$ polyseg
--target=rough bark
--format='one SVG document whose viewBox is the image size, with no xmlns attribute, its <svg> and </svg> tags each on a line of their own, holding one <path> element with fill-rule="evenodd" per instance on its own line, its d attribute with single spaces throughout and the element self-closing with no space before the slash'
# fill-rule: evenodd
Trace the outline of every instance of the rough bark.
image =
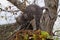
<svg viewBox="0 0 60 40">
<path fill-rule="evenodd" d="M 17 7 L 19 10 L 24 11 L 24 10 L 26 7 L 26 1 L 28 0 L 24 0 L 24 2 L 22 3 L 18 0 L 7 0 L 10 2 L 16 6 L 17 6 Z"/>
<path fill-rule="evenodd" d="M 57 13 L 58 3 L 59 0 L 44 0 L 45 2 L 45 6 L 49 8 L 49 12 L 45 12 L 45 15 L 44 13 L 41 21 L 42 26 L 41 24 L 42 27 L 42 30 L 44 30 L 50 33 L 51 36 L 52 34 L 53 26 L 55 22 L 57 17 Z"/>
</svg>

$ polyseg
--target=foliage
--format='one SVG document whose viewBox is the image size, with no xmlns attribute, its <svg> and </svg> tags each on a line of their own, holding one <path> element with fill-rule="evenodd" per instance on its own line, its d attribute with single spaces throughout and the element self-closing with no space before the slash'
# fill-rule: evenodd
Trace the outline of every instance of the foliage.
<svg viewBox="0 0 60 40">
<path fill-rule="evenodd" d="M 43 38 L 50 38 L 50 37 L 49 33 L 45 31 L 41 31 L 41 36 L 42 34 Z"/>
<path fill-rule="evenodd" d="M 16 37 L 21 36 L 17 39 L 21 40 L 20 38 L 22 38 L 22 40 L 45 40 L 49 39 L 52 40 L 54 39 L 51 39 L 51 37 L 48 32 L 39 30 L 34 30 L 36 31 L 30 30 L 22 30 L 21 32 L 21 30 L 17 33 L 19 34 L 13 34 L 15 35 L 19 35 L 15 37 L 18 38 Z M 10 39 L 13 39 L 14 38 L 15 40 L 14 36 L 13 38 Z"/>
</svg>

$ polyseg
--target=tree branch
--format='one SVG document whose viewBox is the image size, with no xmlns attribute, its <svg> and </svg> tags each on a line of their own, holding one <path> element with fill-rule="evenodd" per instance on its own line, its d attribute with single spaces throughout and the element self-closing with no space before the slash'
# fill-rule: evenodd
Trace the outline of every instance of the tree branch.
<svg viewBox="0 0 60 40">
<path fill-rule="evenodd" d="M 7 0 L 10 2 L 16 6 L 16 7 L 22 11 L 24 11 L 26 7 L 26 1 L 28 0 L 24 0 L 24 2 L 22 3 L 18 0 Z"/>
</svg>

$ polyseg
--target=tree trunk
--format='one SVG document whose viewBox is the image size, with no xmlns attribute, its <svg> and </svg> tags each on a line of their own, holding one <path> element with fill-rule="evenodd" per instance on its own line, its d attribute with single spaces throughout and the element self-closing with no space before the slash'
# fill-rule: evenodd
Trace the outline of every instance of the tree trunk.
<svg viewBox="0 0 60 40">
<path fill-rule="evenodd" d="M 52 34 L 53 26 L 55 22 L 57 17 L 57 13 L 58 3 L 59 0 L 44 0 L 45 2 L 45 6 L 49 8 L 49 12 L 45 12 L 42 17 L 41 22 L 42 30 L 44 30 L 48 32 L 48 34 L 49 32 L 51 36 Z"/>
</svg>

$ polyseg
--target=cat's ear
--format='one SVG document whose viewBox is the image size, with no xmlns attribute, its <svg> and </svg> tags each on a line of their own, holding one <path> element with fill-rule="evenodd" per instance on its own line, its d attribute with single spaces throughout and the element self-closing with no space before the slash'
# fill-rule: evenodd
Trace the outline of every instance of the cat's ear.
<svg viewBox="0 0 60 40">
<path fill-rule="evenodd" d="M 49 10 L 49 8 L 47 7 L 41 7 L 42 10 L 46 9 L 44 10 Z"/>
<path fill-rule="evenodd" d="M 41 7 L 42 10 L 45 11 L 49 12 L 49 8 L 47 7 Z"/>
</svg>

